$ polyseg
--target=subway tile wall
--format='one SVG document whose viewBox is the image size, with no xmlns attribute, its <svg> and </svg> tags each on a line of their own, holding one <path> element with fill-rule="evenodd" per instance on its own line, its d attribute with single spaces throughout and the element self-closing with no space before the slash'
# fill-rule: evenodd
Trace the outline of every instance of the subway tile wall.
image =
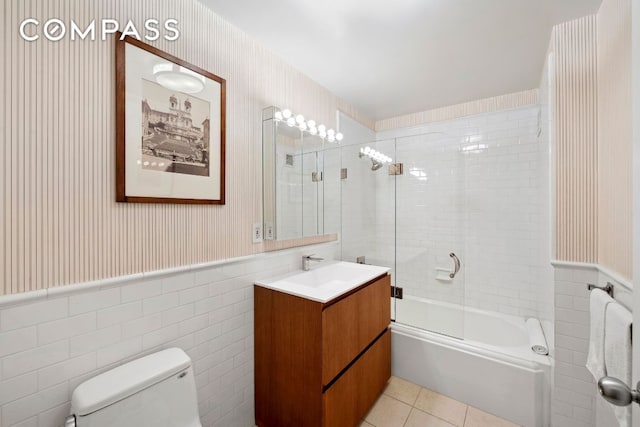
<svg viewBox="0 0 640 427">
<path fill-rule="evenodd" d="M 588 283 L 599 284 L 614 283 L 616 300 L 627 307 L 631 307 L 632 295 L 628 284 L 622 285 L 624 281 L 595 264 L 564 263 L 555 266 L 555 351 L 551 354 L 555 359 L 554 376 L 554 386 L 552 392 L 552 427 L 569 427 L 610 426 L 617 425 L 611 406 L 599 397 L 594 379 L 585 366 L 587 358 L 590 328 Z"/>
<path fill-rule="evenodd" d="M 594 406 L 597 392 L 595 382 L 585 366 L 588 352 L 589 328 L 589 293 L 585 284 L 598 282 L 598 270 L 593 266 L 578 267 L 572 266 L 556 266 L 555 271 L 555 353 L 551 355 L 555 358 L 554 377 L 554 388 L 552 392 L 552 427 L 584 427 L 595 426 L 595 415 Z"/>
<path fill-rule="evenodd" d="M 377 150 L 391 153 L 395 161 L 404 163 L 404 175 L 395 178 L 380 170 L 375 176 L 376 213 L 376 243 L 369 249 L 373 259 L 383 264 L 392 263 L 394 246 L 397 252 L 396 283 L 414 295 L 515 315 L 540 317 L 540 288 L 548 288 L 546 306 L 551 306 L 553 278 L 549 260 L 550 235 L 549 216 L 549 137 L 541 137 L 543 124 L 538 105 L 484 114 L 411 128 L 378 133 Z M 451 270 L 454 265 L 449 252 L 455 252 L 462 261 L 462 271 L 451 281 L 437 279 L 438 269 Z M 545 317 L 551 318 L 551 313 L 546 309 Z"/>
<path fill-rule="evenodd" d="M 554 58 L 552 53 L 548 53 L 545 62 L 541 75 L 539 90 L 540 124 L 538 137 L 540 144 L 546 147 L 547 151 L 546 161 L 538 177 L 538 183 L 540 190 L 538 195 L 542 208 L 538 211 L 541 216 L 540 230 L 545 230 L 547 238 L 538 247 L 538 259 L 545 262 L 541 276 L 541 281 L 536 288 L 538 316 L 541 322 L 550 349 L 554 349 L 554 331 L 553 327 L 554 315 L 554 272 L 548 261 L 554 258 L 555 236 L 554 222 L 555 214 L 555 172 L 553 155 L 555 122 L 554 121 L 554 111 L 555 107 L 553 102 L 554 86 Z M 547 209 L 547 215 L 543 215 L 542 206 Z M 544 155 L 540 153 L 541 161 Z"/>
<path fill-rule="evenodd" d="M 341 168 L 347 169 L 347 178 L 342 180 L 340 188 L 341 200 L 341 235 L 342 249 L 341 260 L 355 262 L 357 257 L 363 255 L 367 256 L 367 262 L 391 267 L 391 264 L 381 264 L 373 258 L 372 247 L 375 239 L 376 223 L 376 190 L 374 176 L 375 172 L 371 171 L 371 163 L 368 159 L 359 157 L 360 148 L 371 144 L 375 139 L 375 132 L 363 126 L 343 113 L 339 113 L 339 129 L 345 136 L 340 148 Z"/>
<path fill-rule="evenodd" d="M 59 427 L 69 413 L 71 393 L 81 382 L 122 363 L 159 350 L 175 346 L 184 349 L 191 358 L 195 372 L 200 415 L 203 426 L 227 427 L 232 426 L 254 426 L 253 379 L 253 283 L 256 279 L 300 269 L 300 256 L 311 251 L 326 259 L 338 258 L 339 246 L 336 242 L 321 245 L 252 256 L 240 261 L 124 283 L 112 282 L 108 288 L 92 288 L 56 297 L 54 293 L 46 299 L 6 306 L 7 299 L 0 298 L 0 425 L 4 427 Z"/>
</svg>

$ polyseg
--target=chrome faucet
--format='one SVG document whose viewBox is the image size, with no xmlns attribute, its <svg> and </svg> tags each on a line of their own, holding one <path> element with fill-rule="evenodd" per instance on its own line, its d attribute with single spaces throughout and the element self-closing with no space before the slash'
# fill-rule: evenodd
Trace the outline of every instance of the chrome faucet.
<svg viewBox="0 0 640 427">
<path fill-rule="evenodd" d="M 314 257 L 314 253 L 310 255 L 303 255 L 302 258 L 302 267 L 303 271 L 309 271 L 310 269 L 310 261 L 322 261 L 325 259 L 317 257 Z"/>
</svg>

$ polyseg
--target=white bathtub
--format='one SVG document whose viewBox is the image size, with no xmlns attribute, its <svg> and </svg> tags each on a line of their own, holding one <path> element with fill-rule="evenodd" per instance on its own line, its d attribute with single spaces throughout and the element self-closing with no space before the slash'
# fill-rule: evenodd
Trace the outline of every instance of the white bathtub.
<svg viewBox="0 0 640 427">
<path fill-rule="evenodd" d="M 525 319 L 506 315 L 413 297 L 405 295 L 404 299 L 396 301 L 396 321 L 392 325 L 392 370 L 393 374 L 526 427 L 548 427 L 549 421 L 550 359 L 531 352 Z M 463 337 L 462 339 L 431 332 L 426 329 L 436 330 L 449 335 Z"/>
</svg>

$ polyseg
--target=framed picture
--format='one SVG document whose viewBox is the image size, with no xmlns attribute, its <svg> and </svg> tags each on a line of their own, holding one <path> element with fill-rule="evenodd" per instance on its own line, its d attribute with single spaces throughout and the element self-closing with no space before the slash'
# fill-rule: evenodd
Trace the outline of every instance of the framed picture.
<svg viewBox="0 0 640 427">
<path fill-rule="evenodd" d="M 224 79 L 131 37 L 120 38 L 120 33 L 116 48 L 116 183 L 117 202 L 219 204 L 225 204 L 225 109 L 226 83 Z"/>
</svg>

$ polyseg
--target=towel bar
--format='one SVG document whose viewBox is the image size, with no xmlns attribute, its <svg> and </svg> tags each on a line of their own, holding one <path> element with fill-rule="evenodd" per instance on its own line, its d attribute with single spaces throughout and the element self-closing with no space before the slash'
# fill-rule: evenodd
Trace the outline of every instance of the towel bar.
<svg viewBox="0 0 640 427">
<path fill-rule="evenodd" d="M 600 286 L 593 284 L 587 284 L 587 289 L 590 291 L 594 289 L 599 289 L 604 291 L 609 294 L 613 299 L 614 297 L 614 285 L 609 282 L 604 286 Z"/>
<path fill-rule="evenodd" d="M 610 282 L 606 282 L 608 283 L 604 286 L 600 286 L 593 284 L 587 284 L 587 289 L 590 291 L 594 289 L 598 289 L 602 290 L 607 293 L 613 298 L 614 298 L 614 285 Z M 631 341 L 633 341 L 633 325 L 630 326 L 630 331 Z"/>
</svg>

